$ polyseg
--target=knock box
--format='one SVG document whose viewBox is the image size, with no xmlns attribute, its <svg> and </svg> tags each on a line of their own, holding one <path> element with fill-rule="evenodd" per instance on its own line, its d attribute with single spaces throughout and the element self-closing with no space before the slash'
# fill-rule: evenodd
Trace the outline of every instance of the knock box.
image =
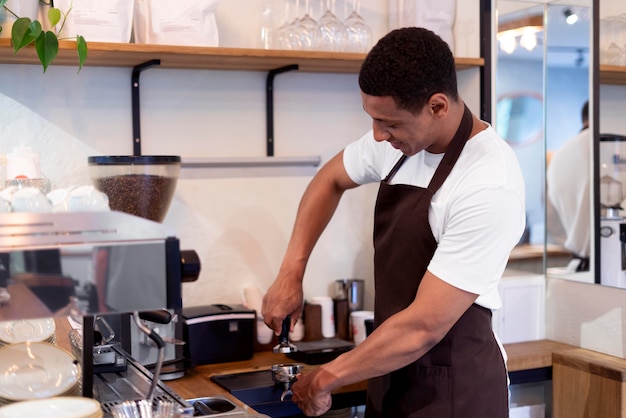
<svg viewBox="0 0 626 418">
<path fill-rule="evenodd" d="M 215 304 L 211 305 L 183 308 L 182 312 L 184 320 L 183 325 L 184 339 L 186 343 L 184 347 L 186 357 L 198 364 L 209 364 L 244 360 L 252 358 L 254 349 L 254 339 L 255 311 L 246 308 L 241 305 L 232 305 Z"/>
</svg>

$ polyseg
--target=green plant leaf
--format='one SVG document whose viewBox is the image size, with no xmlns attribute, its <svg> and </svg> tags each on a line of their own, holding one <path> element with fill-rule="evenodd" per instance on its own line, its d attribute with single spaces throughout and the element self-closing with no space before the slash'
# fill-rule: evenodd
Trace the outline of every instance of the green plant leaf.
<svg viewBox="0 0 626 418">
<path fill-rule="evenodd" d="M 58 53 L 58 40 L 55 33 L 48 31 L 46 32 L 42 32 L 40 36 L 36 39 L 35 44 L 38 56 L 42 64 L 44 69 L 44 74 L 49 65 L 56 57 Z"/>
<path fill-rule="evenodd" d="M 0 8 L 1 8 L 6 4 L 8 0 L 0 0 Z"/>
<path fill-rule="evenodd" d="M 37 21 L 32 21 L 28 18 L 19 18 L 14 23 L 12 29 L 12 41 L 15 53 L 23 47 L 32 43 L 37 39 L 38 39 L 42 32 L 41 24 Z"/>
<path fill-rule="evenodd" d="M 49 22 L 52 27 L 54 26 L 60 21 L 61 17 L 61 13 L 60 9 L 52 7 L 48 10 L 48 18 Z"/>
<path fill-rule="evenodd" d="M 83 65 L 86 60 L 88 52 L 87 44 L 84 37 L 80 35 L 77 35 L 76 41 L 77 45 L 77 49 L 79 61 L 79 72 L 81 68 L 82 70 Z"/>
</svg>

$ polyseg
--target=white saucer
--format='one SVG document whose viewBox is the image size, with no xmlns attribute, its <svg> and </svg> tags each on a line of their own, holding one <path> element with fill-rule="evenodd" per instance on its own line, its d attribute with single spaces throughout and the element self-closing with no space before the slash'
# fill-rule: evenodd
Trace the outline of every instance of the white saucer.
<svg viewBox="0 0 626 418">
<path fill-rule="evenodd" d="M 75 358 L 68 352 L 52 344 L 39 342 L 24 342 L 5 346 L 0 349 L 0 397 L 14 401 L 18 401 L 52 397 L 64 394 L 78 384 L 80 377 L 80 367 Z"/>
<path fill-rule="evenodd" d="M 39 342 L 48 340 L 53 337 L 55 330 L 55 322 L 53 318 L 47 318 L 43 319 L 34 319 L 0 322 L 0 341 L 11 344 L 29 341 Z"/>
<path fill-rule="evenodd" d="M 18 402 L 7 405 L 0 408 L 0 418 L 46 417 L 47 418 L 99 418 L 104 416 L 99 402 L 93 399 L 81 397 L 53 397 L 53 398 L 33 400 Z"/>
</svg>

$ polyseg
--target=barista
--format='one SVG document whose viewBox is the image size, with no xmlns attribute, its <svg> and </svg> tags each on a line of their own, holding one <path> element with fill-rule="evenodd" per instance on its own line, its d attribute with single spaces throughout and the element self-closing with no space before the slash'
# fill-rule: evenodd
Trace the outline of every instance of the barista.
<svg viewBox="0 0 626 418">
<path fill-rule="evenodd" d="M 563 247 L 572 253 L 574 260 L 574 264 L 571 268 L 577 271 L 589 271 L 590 231 L 591 227 L 590 214 L 590 167 L 592 142 L 588 122 L 588 101 L 583 104 L 581 112 L 582 128 L 578 134 L 566 141 L 564 145 L 556 151 L 549 161 L 546 177 L 547 182 L 548 230 L 554 240 L 559 243 L 558 233 L 554 233 L 555 227 L 562 226 L 562 237 L 559 241 Z"/>
<path fill-rule="evenodd" d="M 374 220 L 375 274 L 375 329 L 362 344 L 310 373 L 302 374 L 293 386 L 293 399 L 306 415 L 319 416 L 330 408 L 332 389 L 368 379 L 366 417 L 508 418 L 507 373 L 502 349 L 491 327 L 491 310 L 501 307 L 498 286 L 510 253 L 523 232 L 525 223 L 524 182 L 515 154 L 493 128 L 471 113 L 458 94 L 454 58 L 447 44 L 433 32 L 419 28 L 401 28 L 390 32 L 375 45 L 364 61 L 359 76 L 363 107 L 372 119 L 372 130 L 340 152 L 320 169 L 303 195 L 289 244 L 278 275 L 265 296 L 262 310 L 265 322 L 277 332 L 287 314 L 298 319 L 303 303 L 303 280 L 306 264 L 315 244 L 333 214 L 344 191 L 367 183 L 380 182 Z"/>
</svg>

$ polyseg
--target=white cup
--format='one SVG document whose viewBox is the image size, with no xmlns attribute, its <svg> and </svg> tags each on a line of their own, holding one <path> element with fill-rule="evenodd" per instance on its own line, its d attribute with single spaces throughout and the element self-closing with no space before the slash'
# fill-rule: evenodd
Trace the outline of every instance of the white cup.
<svg viewBox="0 0 626 418">
<path fill-rule="evenodd" d="M 308 299 L 308 303 L 312 305 L 321 305 L 321 326 L 322 336 L 325 338 L 333 338 L 335 335 L 334 306 L 333 299 L 329 296 L 319 296 Z"/>
<path fill-rule="evenodd" d="M 296 342 L 301 341 L 304 337 L 304 330 L 305 332 L 304 325 L 301 319 L 296 322 L 296 323 L 294 327 L 294 331 L 289 333 L 289 337 L 290 341 L 292 341 Z"/>
<path fill-rule="evenodd" d="M 11 203 L 13 212 L 26 212 L 45 213 L 52 212 L 52 206 L 47 198 L 38 188 L 32 187 L 28 187 L 26 188 L 18 189 L 13 194 L 13 198 Z"/>
<path fill-rule="evenodd" d="M 274 331 L 267 326 L 264 322 L 262 317 L 258 316 L 256 323 L 257 339 L 260 344 L 269 344 L 272 340 L 274 336 Z"/>
<path fill-rule="evenodd" d="M 350 316 L 352 326 L 353 338 L 355 345 L 358 345 L 364 341 L 367 335 L 366 334 L 365 320 L 374 318 L 374 311 L 353 311 Z"/>
<path fill-rule="evenodd" d="M 106 194 L 98 190 L 93 186 L 81 186 L 71 190 L 68 198 L 67 205 L 68 211 L 73 212 L 96 211 L 109 211 L 109 201 Z"/>
</svg>

